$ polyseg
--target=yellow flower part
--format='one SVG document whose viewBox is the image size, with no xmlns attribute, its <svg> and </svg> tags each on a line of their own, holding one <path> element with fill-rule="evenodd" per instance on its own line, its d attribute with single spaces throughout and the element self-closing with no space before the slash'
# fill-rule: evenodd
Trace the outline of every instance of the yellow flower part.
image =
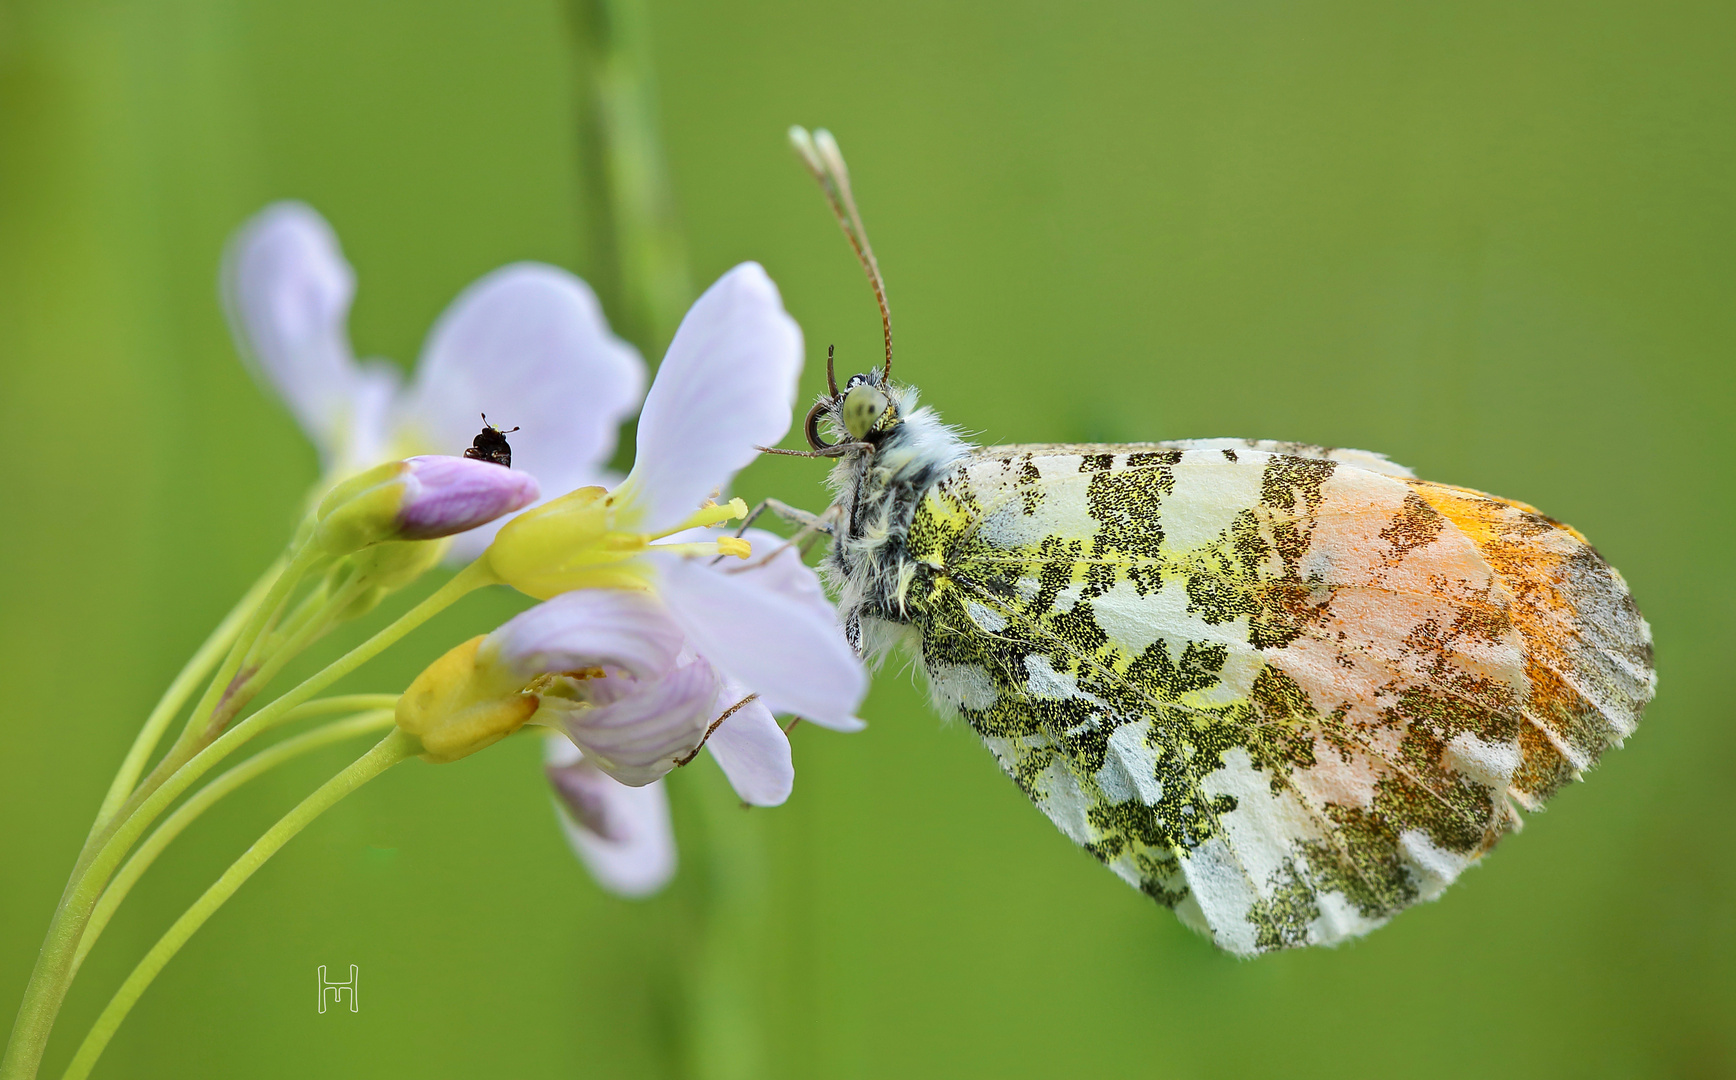
<svg viewBox="0 0 1736 1080">
<path fill-rule="evenodd" d="M 650 532 L 634 528 L 644 516 L 633 500 L 599 487 L 580 488 L 508 521 L 486 554 L 491 568 L 502 581 L 538 599 L 548 599 L 565 592 L 585 588 L 649 588 L 652 569 L 643 557 L 649 553 L 676 555 L 732 555 L 744 559 L 752 552 L 748 541 L 733 537 L 693 543 L 654 543 L 673 534 L 741 518 L 748 512 L 745 502 L 738 497 L 721 506 L 709 500 L 692 515 L 672 527 Z"/>
<path fill-rule="evenodd" d="M 480 635 L 453 648 L 423 671 L 400 698 L 395 715 L 398 728 L 420 739 L 424 750 L 421 759 L 438 764 L 455 761 L 495 743 L 523 726 L 537 710 L 540 701 L 536 694 L 520 693 L 523 681 L 501 666 L 477 662 L 477 653 L 486 638 Z"/>
</svg>

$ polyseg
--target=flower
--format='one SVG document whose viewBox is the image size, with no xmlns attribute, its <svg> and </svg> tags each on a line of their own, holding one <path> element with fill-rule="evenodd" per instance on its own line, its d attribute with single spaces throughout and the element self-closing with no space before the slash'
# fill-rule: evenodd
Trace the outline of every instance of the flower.
<svg viewBox="0 0 1736 1080">
<path fill-rule="evenodd" d="M 549 772 L 573 846 L 604 885 L 632 896 L 656 889 L 674 870 L 674 848 L 660 777 L 705 745 L 746 803 L 777 806 L 794 785 L 789 742 L 774 713 L 792 713 L 837 730 L 853 731 L 867 676 L 839 630 L 835 611 L 794 549 L 767 532 L 737 538 L 706 530 L 747 512 L 742 500 L 714 501 L 739 470 L 788 431 L 802 357 L 802 335 L 758 264 L 738 265 L 707 290 L 684 319 L 644 403 L 633 470 L 613 491 L 603 469 L 621 423 L 640 399 L 645 376 L 638 354 L 610 334 L 589 288 L 561 270 L 527 263 L 500 269 L 468 288 L 436 323 L 408 388 L 388 363 L 355 361 L 344 331 L 354 280 L 328 224 L 301 203 L 268 207 L 236 235 L 225 262 L 224 293 L 237 341 L 262 380 L 277 391 L 320 450 L 328 495 L 316 515 L 327 547 L 439 534 L 546 491 L 558 496 L 505 522 L 455 537 L 459 557 L 483 554 L 494 577 L 546 602 L 451 650 L 424 671 L 400 699 L 396 718 L 432 761 L 457 761 L 530 723 L 555 729 Z M 518 426 L 512 454 L 531 486 L 509 493 L 492 464 L 407 454 L 460 450 L 478 428 L 471 417 L 483 410 Z"/>
<path fill-rule="evenodd" d="M 320 451 L 327 486 L 383 461 L 421 454 L 458 455 L 477 434 L 482 412 L 521 429 L 512 438 L 514 469 L 536 478 L 544 492 L 559 493 L 607 480 L 603 465 L 612 454 L 621 422 L 633 413 L 644 391 L 645 367 L 636 350 L 611 334 L 594 295 L 585 282 L 554 266 L 526 262 L 502 267 L 475 282 L 434 322 L 413 379 L 405 386 L 396 366 L 380 360 L 357 363 L 347 337 L 347 320 L 355 279 L 330 226 L 306 204 L 284 201 L 265 208 L 238 231 L 226 253 L 222 282 L 226 308 L 240 351 L 263 382 L 277 392 Z M 483 526 L 454 540 L 454 557 L 467 561 L 486 547 L 497 526 Z"/>
<path fill-rule="evenodd" d="M 555 794 L 557 815 L 570 845 L 598 883 L 616 894 L 632 898 L 649 896 L 660 890 L 673 876 L 678 862 L 667 795 L 662 782 L 632 788 L 611 778 L 586 759 L 578 748 L 562 737 L 545 739 L 546 771 Z"/>
<path fill-rule="evenodd" d="M 830 604 L 787 603 L 778 592 L 709 564 L 719 554 L 748 558 L 752 543 L 725 536 L 703 539 L 694 531 L 746 513 L 740 499 L 721 507 L 712 499 L 757 452 L 756 446 L 775 443 L 788 431 L 802 357 L 801 331 L 783 309 L 776 287 L 756 263 L 744 263 L 725 274 L 694 304 L 675 336 L 641 412 L 634 469 L 615 491 L 588 486 L 519 515 L 504 526 L 485 555 L 499 579 L 541 599 L 588 587 L 639 588 L 656 592 L 695 650 L 744 684 L 760 689 L 768 707 L 831 725 L 847 725 L 865 687 L 865 673 L 838 631 Z M 812 657 L 812 664 L 792 669 L 784 655 Z M 794 580 L 778 565 L 779 580 Z M 762 543 L 782 543 L 768 533 Z"/>
<path fill-rule="evenodd" d="M 704 530 L 746 512 L 740 499 L 720 507 L 715 500 L 737 471 L 788 431 L 802 356 L 801 331 L 783 309 L 777 289 L 757 264 L 745 263 L 728 272 L 695 303 L 676 333 L 641 412 L 634 469 L 613 492 L 595 486 L 567 493 L 506 523 L 484 556 L 499 579 L 549 602 L 523 617 L 541 633 L 577 611 L 574 590 L 616 589 L 649 593 L 684 637 L 684 653 L 718 675 L 709 713 L 693 711 L 706 692 L 701 669 L 665 668 L 648 683 L 639 675 L 623 694 L 649 706 L 652 685 L 665 696 L 612 736 L 655 763 L 646 766 L 623 757 L 621 745 L 599 743 L 606 733 L 565 726 L 574 750 L 551 749 L 549 771 L 573 845 L 603 884 L 633 895 L 654 890 L 674 868 L 663 797 L 627 791 L 651 784 L 676 761 L 673 746 L 700 737 L 697 717 L 712 717 L 708 746 L 745 802 L 772 806 L 786 800 L 794 780 L 788 741 L 774 714 L 791 713 L 836 730 L 859 730 L 853 713 L 866 689 L 866 673 L 839 630 L 835 611 L 796 551 L 773 535 L 719 536 Z M 497 654 L 532 653 L 528 631 Z M 572 697 L 602 692 L 588 680 L 567 690 Z"/>
<path fill-rule="evenodd" d="M 624 590 L 581 590 L 555 598 L 518 615 L 488 635 L 463 644 L 425 671 L 399 701 L 398 725 L 421 739 L 434 760 L 453 760 L 498 738 L 495 719 L 523 713 L 503 735 L 532 720 L 565 733 L 597 766 L 627 784 L 642 785 L 662 776 L 702 742 L 721 680 L 712 666 L 683 649 L 684 636 L 651 594 Z"/>
<path fill-rule="evenodd" d="M 674 873 L 676 860 L 666 795 L 660 778 L 631 787 L 646 774 L 624 777 L 590 731 L 569 731 L 570 738 L 548 739 L 545 760 L 559 816 L 570 844 L 602 885 L 624 896 L 645 896 L 658 890 Z M 783 670 L 751 685 L 763 691 L 758 696 L 729 669 L 719 670 L 715 695 L 698 714 L 701 723 L 694 725 L 691 714 L 668 716 L 670 740 L 663 748 L 669 762 L 682 738 L 701 739 L 744 803 L 757 806 L 780 806 L 792 792 L 794 771 L 789 740 L 767 703 L 820 652 L 843 640 L 835 627 L 806 651 L 789 650 L 784 642 L 770 647 L 782 657 Z M 835 623 L 835 614 L 813 571 L 803 564 L 796 550 L 768 533 L 749 531 L 754 548 L 770 555 L 746 567 L 712 569 L 769 595 L 768 603 L 807 611 Z M 567 594 L 539 607 L 566 617 L 578 614 L 574 598 L 609 595 L 603 590 Z M 530 651 L 532 620 L 526 619 L 512 636 L 518 650 Z M 864 725 L 853 717 L 826 725 L 842 731 L 859 731 Z M 833 687 L 834 694 L 859 695 L 848 683 Z M 555 630 L 551 619 L 541 626 L 544 633 Z M 689 642 L 681 655 L 694 655 Z"/>
<path fill-rule="evenodd" d="M 844 642 L 816 577 L 793 548 L 767 532 L 749 535 L 768 555 L 746 567 L 703 567 L 700 572 L 732 577 L 783 613 L 785 625 L 801 626 L 804 612 L 833 622 L 831 633 L 776 636 L 763 644 L 781 666 L 750 685 L 732 668 L 701 656 L 658 596 L 645 590 L 587 589 L 568 592 L 521 613 L 491 633 L 460 645 L 423 672 L 399 701 L 397 724 L 423 741 L 425 759 L 442 763 L 466 756 L 529 724 L 545 726 L 566 737 L 550 739 L 547 768 L 564 828 L 576 851 L 603 885 L 626 895 L 645 895 L 659 888 L 674 871 L 674 844 L 659 778 L 706 747 L 745 803 L 763 806 L 780 805 L 791 793 L 794 775 L 789 743 L 766 701 L 777 700 L 814 665 L 827 665 Z M 862 683 L 844 679 L 829 689 L 839 709 L 853 709 L 861 696 Z M 827 725 L 851 732 L 864 726 L 853 717 Z"/>
</svg>

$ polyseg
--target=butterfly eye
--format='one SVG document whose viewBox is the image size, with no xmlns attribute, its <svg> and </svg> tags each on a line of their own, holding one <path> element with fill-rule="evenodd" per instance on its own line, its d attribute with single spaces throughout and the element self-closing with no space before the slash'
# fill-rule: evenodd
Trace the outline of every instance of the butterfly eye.
<svg viewBox="0 0 1736 1080">
<path fill-rule="evenodd" d="M 888 403 L 887 395 L 878 388 L 855 381 L 863 376 L 853 377 L 844 397 L 841 410 L 844 427 L 852 437 L 859 440 L 865 437 L 885 411 Z"/>
</svg>

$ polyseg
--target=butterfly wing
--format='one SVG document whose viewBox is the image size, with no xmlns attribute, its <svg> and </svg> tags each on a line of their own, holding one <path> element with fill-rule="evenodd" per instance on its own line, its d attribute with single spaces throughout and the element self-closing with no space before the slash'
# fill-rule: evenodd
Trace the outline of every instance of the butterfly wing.
<svg viewBox="0 0 1736 1080">
<path fill-rule="evenodd" d="M 1649 632 L 1620 578 L 1577 533 L 1520 504 L 1419 479 L 1375 454 L 1214 439 L 1181 445 L 990 448 L 973 457 L 924 497 L 911 524 L 908 552 L 916 567 L 903 598 L 921 631 L 921 658 L 937 703 L 971 722 L 1015 781 L 1063 831 L 1122 876 L 1236 954 L 1340 941 L 1375 928 L 1408 904 L 1433 897 L 1520 821 L 1512 803 L 1532 809 L 1632 730 L 1654 687 Z"/>
</svg>

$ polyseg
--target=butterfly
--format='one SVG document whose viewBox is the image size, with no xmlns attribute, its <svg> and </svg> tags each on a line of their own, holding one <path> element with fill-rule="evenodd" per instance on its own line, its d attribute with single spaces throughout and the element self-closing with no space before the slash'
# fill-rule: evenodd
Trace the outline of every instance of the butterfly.
<svg viewBox="0 0 1736 1080">
<path fill-rule="evenodd" d="M 1271 441 L 1222 439 L 1127 444 L 971 446 L 891 376 L 891 325 L 885 290 L 834 139 L 792 128 L 792 140 L 823 188 L 877 295 L 886 337 L 886 362 L 838 387 L 828 354 L 828 388 L 806 421 L 809 455 L 835 458 L 831 509 L 801 521 L 830 540 L 822 566 L 838 592 L 846 632 L 859 651 L 878 658 L 903 645 L 924 673 L 935 706 L 975 729 L 1012 781 L 1074 842 L 1223 949 L 1239 955 L 1342 942 L 1380 926 L 1409 904 L 1434 898 L 1555 792 L 1633 731 L 1655 688 L 1650 631 L 1622 578 L 1577 531 L 1520 502 L 1421 478 L 1377 453 Z"/>
</svg>

